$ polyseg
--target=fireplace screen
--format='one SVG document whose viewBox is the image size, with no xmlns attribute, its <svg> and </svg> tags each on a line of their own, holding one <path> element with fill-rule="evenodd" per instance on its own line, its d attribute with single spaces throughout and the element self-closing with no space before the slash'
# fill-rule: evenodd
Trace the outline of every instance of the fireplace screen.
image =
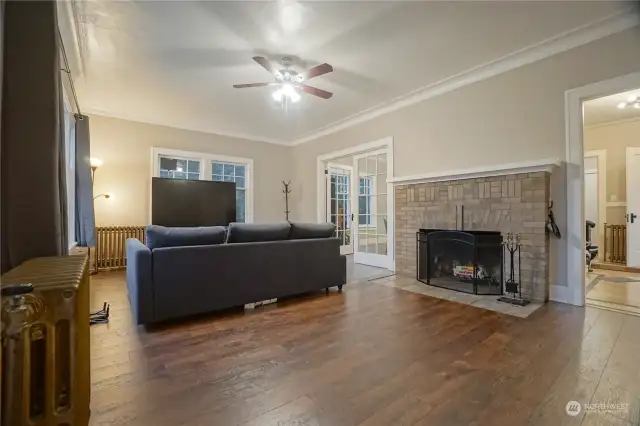
<svg viewBox="0 0 640 426">
<path fill-rule="evenodd" d="M 417 234 L 417 279 L 427 284 L 468 293 L 483 295 L 501 295 L 503 278 L 502 253 L 502 237 L 499 232 L 487 231 L 461 231 L 426 229 L 421 229 Z"/>
</svg>

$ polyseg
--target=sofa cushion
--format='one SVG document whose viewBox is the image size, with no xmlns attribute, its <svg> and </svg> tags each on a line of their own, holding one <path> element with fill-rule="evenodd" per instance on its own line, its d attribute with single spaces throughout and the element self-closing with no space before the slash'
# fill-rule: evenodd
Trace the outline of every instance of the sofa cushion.
<svg viewBox="0 0 640 426">
<path fill-rule="evenodd" d="M 234 223 L 229 223 L 226 242 L 231 243 L 261 242 L 285 240 L 289 239 L 290 228 L 290 224 L 286 222 L 282 223 L 261 224 L 247 223 Z"/>
<path fill-rule="evenodd" d="M 304 223 L 290 222 L 291 228 L 290 239 L 304 239 L 325 238 L 329 238 L 334 235 L 335 227 L 334 223 Z"/>
<path fill-rule="evenodd" d="M 166 247 L 190 246 L 199 245 L 210 245 L 223 244 L 225 239 L 226 228 L 221 226 L 203 227 L 165 227 L 157 225 L 150 225 L 145 228 L 146 244 L 152 250 L 157 248 Z"/>
</svg>

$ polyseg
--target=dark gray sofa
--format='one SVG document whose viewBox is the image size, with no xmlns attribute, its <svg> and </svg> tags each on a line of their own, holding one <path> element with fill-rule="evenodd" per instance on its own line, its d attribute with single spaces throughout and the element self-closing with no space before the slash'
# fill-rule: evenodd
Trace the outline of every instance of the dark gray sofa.
<svg viewBox="0 0 640 426">
<path fill-rule="evenodd" d="M 261 224 L 232 223 L 229 227 L 177 228 L 166 228 L 152 225 L 146 228 L 147 246 L 135 238 L 127 241 L 127 265 L 126 278 L 133 315 L 137 324 L 147 324 L 270 299 L 294 295 L 346 284 L 346 260 L 340 253 L 340 240 L 332 237 L 334 225 L 295 223 Z"/>
</svg>

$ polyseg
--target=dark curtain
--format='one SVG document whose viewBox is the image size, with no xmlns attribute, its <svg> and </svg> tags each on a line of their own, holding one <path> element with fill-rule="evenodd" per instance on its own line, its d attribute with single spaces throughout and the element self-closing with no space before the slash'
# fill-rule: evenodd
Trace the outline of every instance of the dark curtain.
<svg viewBox="0 0 640 426">
<path fill-rule="evenodd" d="M 90 144 L 89 117 L 82 115 L 75 115 L 76 160 L 76 174 L 75 189 L 76 197 L 75 202 L 76 210 L 75 219 L 76 240 L 79 246 L 86 247 L 93 247 L 96 245 L 95 232 L 95 224 L 93 200 L 93 190 L 90 160 Z"/>
<path fill-rule="evenodd" d="M 55 1 L 4 1 L 4 32 L 2 113 L 0 166 L 1 180 L 1 223 L 2 273 L 33 257 L 64 255 L 68 254 L 64 139 L 63 134 L 63 115 L 58 30 Z"/>
<path fill-rule="evenodd" d="M 1 0 L 0 5 L 0 222 L 3 214 L 2 201 L 2 187 L 3 183 L 2 162 L 3 157 L 2 152 L 2 98 L 4 55 L 4 10 L 5 2 Z M 0 273 L 5 271 L 3 270 L 2 265 L 8 264 L 8 253 L 5 249 L 4 239 L 3 237 L 4 233 L 2 224 L 0 224 Z"/>
</svg>

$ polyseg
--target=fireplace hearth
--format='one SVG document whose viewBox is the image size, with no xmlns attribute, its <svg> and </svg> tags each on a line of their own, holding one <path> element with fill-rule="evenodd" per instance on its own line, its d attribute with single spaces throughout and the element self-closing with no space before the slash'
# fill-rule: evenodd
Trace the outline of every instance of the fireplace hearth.
<svg viewBox="0 0 640 426">
<path fill-rule="evenodd" d="M 502 237 L 500 232 L 494 231 L 468 231 L 433 229 L 421 229 L 416 233 L 417 243 L 417 279 L 425 284 L 478 295 L 503 295 L 503 276 Z"/>
</svg>

